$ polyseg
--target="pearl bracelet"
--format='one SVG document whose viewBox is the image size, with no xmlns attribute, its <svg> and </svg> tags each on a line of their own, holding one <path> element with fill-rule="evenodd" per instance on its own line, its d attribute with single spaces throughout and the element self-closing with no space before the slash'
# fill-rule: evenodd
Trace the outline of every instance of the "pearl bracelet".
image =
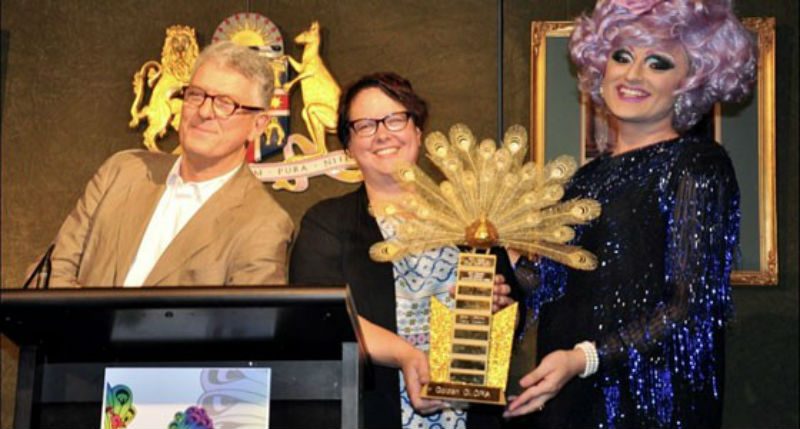
<svg viewBox="0 0 800 429">
<path fill-rule="evenodd" d="M 586 362 L 585 368 L 582 374 L 579 375 L 580 378 L 585 378 L 597 372 L 599 365 L 599 359 L 596 348 L 594 344 L 588 341 L 584 341 L 575 345 L 574 349 L 580 349 L 584 354 Z"/>
</svg>

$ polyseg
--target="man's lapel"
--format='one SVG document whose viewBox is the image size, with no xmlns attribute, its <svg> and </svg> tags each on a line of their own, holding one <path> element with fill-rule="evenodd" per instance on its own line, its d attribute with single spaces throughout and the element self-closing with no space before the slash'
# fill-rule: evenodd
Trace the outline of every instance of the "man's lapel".
<svg viewBox="0 0 800 429">
<path fill-rule="evenodd" d="M 133 180 L 127 190 L 125 209 L 119 214 L 121 219 L 117 222 L 116 263 L 114 277 L 114 284 L 122 285 L 132 264 L 147 227 L 159 201 L 165 190 L 166 179 L 173 164 L 174 158 L 172 162 L 152 163 L 148 166 L 148 174 L 146 180 Z"/>
<path fill-rule="evenodd" d="M 203 205 L 186 224 L 165 250 L 144 282 L 147 285 L 156 285 L 160 283 L 168 276 L 177 270 L 185 266 L 187 262 L 219 236 L 226 227 L 226 221 L 232 221 L 225 213 L 244 203 L 247 190 L 251 183 L 247 166 L 243 165 L 232 178 L 213 195 Z M 231 237 L 220 237 L 225 240 Z"/>
</svg>

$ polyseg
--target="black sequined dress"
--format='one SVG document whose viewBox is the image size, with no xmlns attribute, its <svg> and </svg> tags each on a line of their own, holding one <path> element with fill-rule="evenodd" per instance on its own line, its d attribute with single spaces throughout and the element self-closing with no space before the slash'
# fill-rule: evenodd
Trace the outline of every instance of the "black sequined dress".
<svg viewBox="0 0 800 429">
<path fill-rule="evenodd" d="M 564 199 L 587 197 L 597 199 L 603 205 L 600 218 L 576 230 L 575 243 L 596 254 L 600 263 L 597 270 L 588 272 L 569 269 L 545 259 L 540 263 L 540 284 L 528 303 L 539 316 L 538 358 L 558 349 L 572 349 L 578 341 L 595 341 L 600 359 L 599 372 L 584 379 L 575 377 L 533 417 L 535 427 L 570 428 L 629 428 L 684 427 L 711 428 L 721 426 L 724 359 L 724 326 L 731 307 L 729 277 L 738 239 L 739 217 L 739 192 L 731 162 L 721 145 L 698 137 L 681 137 L 615 156 L 605 154 L 581 168 L 570 182 Z"/>
</svg>

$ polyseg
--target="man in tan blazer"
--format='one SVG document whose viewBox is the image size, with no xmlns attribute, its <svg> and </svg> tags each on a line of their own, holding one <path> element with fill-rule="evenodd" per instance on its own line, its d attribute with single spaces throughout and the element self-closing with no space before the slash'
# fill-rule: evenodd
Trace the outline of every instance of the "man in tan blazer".
<svg viewBox="0 0 800 429">
<path fill-rule="evenodd" d="M 273 93 L 273 78 L 269 63 L 252 50 L 227 42 L 210 45 L 198 57 L 189 86 L 184 90 L 179 139 L 182 150 L 181 157 L 138 150 L 124 151 L 114 155 L 97 171 L 75 208 L 63 224 L 55 240 L 50 281 L 52 287 L 263 285 L 286 283 L 286 258 L 293 228 L 290 218 L 252 174 L 244 161 L 246 143 L 256 141 L 269 119 L 266 111 Z"/>
</svg>

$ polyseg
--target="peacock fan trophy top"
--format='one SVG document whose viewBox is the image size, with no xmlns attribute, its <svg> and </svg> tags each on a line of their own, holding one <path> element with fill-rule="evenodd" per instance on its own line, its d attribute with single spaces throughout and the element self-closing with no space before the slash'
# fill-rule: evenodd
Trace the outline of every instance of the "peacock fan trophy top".
<svg viewBox="0 0 800 429">
<path fill-rule="evenodd" d="M 504 246 L 526 254 L 543 256 L 576 269 L 591 270 L 596 269 L 597 259 L 593 254 L 577 246 L 566 244 L 574 238 L 573 225 L 583 224 L 600 216 L 601 208 L 597 201 L 583 198 L 562 202 L 565 185 L 578 168 L 575 160 L 568 156 L 561 156 L 541 167 L 524 161 L 528 143 L 525 127 L 513 125 L 506 132 L 500 149 L 492 139 L 485 139 L 478 144 L 471 130 L 465 124 L 454 124 L 449 131 L 449 139 L 441 132 L 430 133 L 425 140 L 427 156 L 446 178 L 438 185 L 416 165 L 400 164 L 395 172 L 395 178 L 408 192 L 397 201 L 373 203 L 371 208 L 374 216 L 395 220 L 398 226 L 396 237 L 373 244 L 370 250 L 371 259 L 381 262 L 395 261 L 409 254 L 449 245 L 469 246 L 474 249 L 487 249 L 493 246 Z"/>
</svg>

